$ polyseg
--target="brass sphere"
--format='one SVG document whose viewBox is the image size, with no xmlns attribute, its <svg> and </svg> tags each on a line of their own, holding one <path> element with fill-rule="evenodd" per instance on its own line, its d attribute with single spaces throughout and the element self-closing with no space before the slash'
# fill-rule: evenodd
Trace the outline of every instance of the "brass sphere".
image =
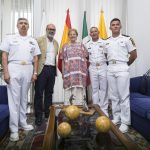
<svg viewBox="0 0 150 150">
<path fill-rule="evenodd" d="M 111 124 L 109 119 L 105 116 L 101 116 L 97 118 L 96 121 L 96 127 L 99 132 L 101 132 L 105 133 L 109 131 L 111 127 Z"/>
<path fill-rule="evenodd" d="M 70 135 L 71 131 L 71 127 L 69 123 L 65 122 L 63 122 L 59 124 L 57 130 L 58 133 L 60 137 L 65 138 Z"/>
<path fill-rule="evenodd" d="M 73 105 L 68 106 L 65 110 L 65 115 L 71 120 L 77 119 L 78 118 L 80 114 L 80 110 L 77 106 Z"/>
</svg>

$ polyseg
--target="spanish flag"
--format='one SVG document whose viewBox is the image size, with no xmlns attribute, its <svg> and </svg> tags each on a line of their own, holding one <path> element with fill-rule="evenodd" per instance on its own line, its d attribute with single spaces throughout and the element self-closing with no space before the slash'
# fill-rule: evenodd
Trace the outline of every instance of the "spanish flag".
<svg viewBox="0 0 150 150">
<path fill-rule="evenodd" d="M 103 39 L 104 39 L 108 38 L 106 29 L 104 16 L 104 12 L 105 11 L 101 10 L 100 20 L 98 29 L 99 31 L 99 37 Z"/>
<path fill-rule="evenodd" d="M 71 24 L 69 12 L 69 8 L 67 11 L 66 21 L 65 22 L 63 34 L 60 46 L 60 48 L 58 56 L 58 68 L 60 71 L 61 73 L 62 71 L 62 60 L 60 58 L 61 50 L 64 44 L 69 42 L 68 33 L 71 28 Z"/>
</svg>

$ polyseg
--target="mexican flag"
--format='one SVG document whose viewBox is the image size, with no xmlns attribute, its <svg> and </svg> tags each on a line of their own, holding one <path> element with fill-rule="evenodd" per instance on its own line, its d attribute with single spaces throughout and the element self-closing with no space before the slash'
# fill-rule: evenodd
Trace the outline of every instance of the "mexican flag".
<svg viewBox="0 0 150 150">
<path fill-rule="evenodd" d="M 88 32 L 86 18 L 86 11 L 84 11 L 83 25 L 82 34 L 82 43 L 85 44 L 90 40 L 89 35 L 88 37 Z M 87 85 L 90 85 L 90 78 L 88 74 L 87 81 Z M 88 67 L 89 65 L 89 63 L 87 62 Z M 87 89 L 86 88 L 86 93 L 87 93 Z M 86 94 L 86 95 L 87 95 L 87 94 Z"/>
<path fill-rule="evenodd" d="M 83 25 L 82 34 L 82 40 L 83 44 L 86 44 L 89 40 L 88 32 L 86 18 L 86 11 L 84 11 Z"/>
</svg>

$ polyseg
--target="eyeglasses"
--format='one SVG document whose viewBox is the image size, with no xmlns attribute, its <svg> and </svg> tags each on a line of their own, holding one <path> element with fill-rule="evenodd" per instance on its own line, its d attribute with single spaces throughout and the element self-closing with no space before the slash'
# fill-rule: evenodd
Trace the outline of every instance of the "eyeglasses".
<svg viewBox="0 0 150 150">
<path fill-rule="evenodd" d="M 46 29 L 49 31 L 56 31 L 56 29 L 48 28 Z"/>
</svg>

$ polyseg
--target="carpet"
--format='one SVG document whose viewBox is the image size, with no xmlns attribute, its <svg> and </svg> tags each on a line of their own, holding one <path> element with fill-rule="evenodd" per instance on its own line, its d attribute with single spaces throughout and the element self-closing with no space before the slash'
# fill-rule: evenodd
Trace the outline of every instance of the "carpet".
<svg viewBox="0 0 150 150">
<path fill-rule="evenodd" d="M 19 131 L 19 141 L 15 142 L 11 142 L 9 139 L 9 133 L 10 135 L 9 131 L 6 136 L 0 144 L 0 150 L 38 150 L 42 149 L 42 147 L 44 136 L 45 131 L 47 123 L 46 119 L 45 121 L 44 119 L 43 122 L 41 126 L 39 127 L 34 125 L 35 117 L 34 119 L 33 115 L 28 115 L 28 123 L 33 125 L 34 126 L 34 130 L 30 131 L 25 131 L 21 129 Z"/>
<path fill-rule="evenodd" d="M 34 125 L 35 117 L 34 119 L 33 115 L 29 115 L 28 118 L 28 123 L 29 123 L 33 124 L 35 128 L 31 131 L 27 131 L 19 130 L 19 136 L 20 138 L 18 142 L 13 142 L 9 141 L 9 133 L 7 133 L 6 137 L 4 139 L 0 144 L 0 150 L 41 150 L 42 148 L 43 141 L 44 137 L 45 130 L 47 125 L 47 120 L 44 120 L 41 126 L 39 127 L 38 127 Z M 130 140 L 134 141 L 141 149 L 142 150 L 150 150 L 150 143 L 147 141 L 146 141 L 144 137 L 143 137 L 131 127 L 130 126 L 129 132 L 124 135 Z"/>
</svg>

